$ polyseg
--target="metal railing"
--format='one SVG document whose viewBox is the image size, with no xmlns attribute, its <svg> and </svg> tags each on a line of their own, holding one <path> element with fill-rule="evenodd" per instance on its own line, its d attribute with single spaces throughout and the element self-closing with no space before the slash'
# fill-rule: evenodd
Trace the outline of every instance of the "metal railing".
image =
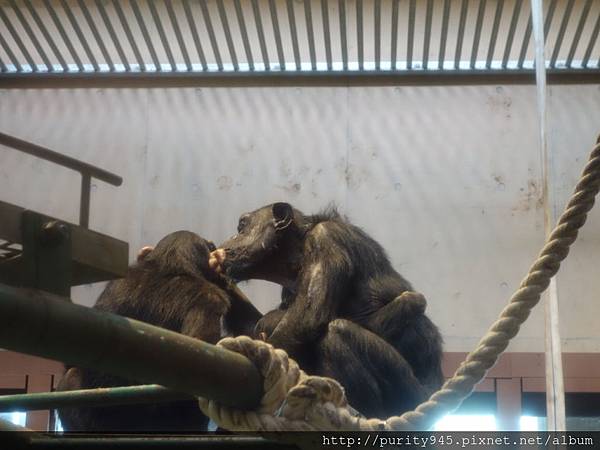
<svg viewBox="0 0 600 450">
<path fill-rule="evenodd" d="M 244 74 L 248 75 L 376 73 L 473 72 L 533 72 L 532 31 L 530 2 L 526 0 L 307 0 L 300 1 L 286 0 L 80 0 L 69 2 L 62 0 L 11 0 L 0 3 L 0 75 L 141 75 L 172 74 L 203 75 Z M 548 55 L 546 63 L 550 71 L 597 71 L 600 67 L 597 44 L 600 27 L 600 3 L 593 0 L 549 0 L 545 2 L 545 31 Z"/>
<path fill-rule="evenodd" d="M 98 167 L 89 164 L 67 156 L 46 148 L 0 132 L 0 144 L 59 165 L 71 169 L 80 173 L 82 178 L 81 181 L 80 206 L 79 223 L 82 227 L 88 228 L 89 224 L 91 185 L 91 179 L 95 178 L 115 186 L 120 186 L 123 180 L 121 177 Z"/>
</svg>

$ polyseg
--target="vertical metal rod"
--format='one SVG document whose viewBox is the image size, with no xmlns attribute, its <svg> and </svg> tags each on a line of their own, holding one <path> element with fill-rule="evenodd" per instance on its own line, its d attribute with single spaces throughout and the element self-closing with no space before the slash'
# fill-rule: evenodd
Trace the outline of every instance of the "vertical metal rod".
<svg viewBox="0 0 600 450">
<path fill-rule="evenodd" d="M 323 23 L 324 40 L 326 55 L 327 66 L 328 70 L 332 70 L 332 57 L 331 40 L 329 24 L 329 9 L 327 0 L 321 0 L 322 19 Z"/>
<path fill-rule="evenodd" d="M 3 73 L 8 71 L 8 69 L 7 67 L 1 58 L 0 59 L 0 72 L 2 72 Z"/>
<path fill-rule="evenodd" d="M 562 19 L 557 38 L 551 57 L 550 62 L 550 68 L 555 68 L 557 59 L 562 43 L 564 36 L 572 11 L 574 4 L 574 0 L 569 0 L 568 2 Z"/>
<path fill-rule="evenodd" d="M 595 25 L 591 34 L 589 42 L 582 60 L 582 67 L 585 68 L 587 67 L 591 54 L 592 50 L 593 49 L 599 34 L 600 30 L 600 15 L 598 15 Z"/>
<path fill-rule="evenodd" d="M 478 52 L 482 27 L 483 23 L 483 19 L 485 14 L 486 0 L 480 0 L 478 12 L 474 37 L 473 45 L 471 55 L 470 64 L 470 68 L 474 70 Z"/>
<path fill-rule="evenodd" d="M 21 72 L 23 71 L 22 67 L 19 62 L 15 55 L 1 33 L 0 34 L 0 45 L 4 50 L 8 56 L 11 61 L 12 64 L 14 65 L 17 72 Z"/>
<path fill-rule="evenodd" d="M 78 68 L 79 72 L 84 72 L 84 67 L 70 39 L 58 17 L 54 8 L 50 0 L 43 0 L 45 6 L 51 18 L 74 61 Z"/>
<path fill-rule="evenodd" d="M 90 201 L 91 191 L 91 177 L 89 173 L 82 173 L 81 187 L 80 206 L 80 216 L 79 223 L 82 227 L 87 228 L 89 227 Z"/>
<path fill-rule="evenodd" d="M 240 0 L 234 0 L 234 4 L 238 23 L 240 30 L 245 51 L 247 62 L 251 71 L 254 71 L 255 68 L 249 39 L 248 35 L 244 16 Z"/>
<path fill-rule="evenodd" d="M 544 24 L 544 36 L 548 36 L 548 33 L 552 23 L 558 0 L 551 0 L 546 16 Z"/>
<path fill-rule="evenodd" d="M 409 5 L 408 25 L 407 58 L 407 70 L 413 69 L 412 68 L 413 53 L 414 43 L 415 17 L 416 9 L 416 0 L 410 0 Z"/>
<path fill-rule="evenodd" d="M 506 69 L 508 61 L 511 52 L 515 34 L 516 28 L 520 14 L 521 8 L 521 1 L 515 1 L 515 3 L 508 32 L 506 44 L 503 56 L 501 68 Z"/>
<path fill-rule="evenodd" d="M 381 58 L 381 0 L 375 0 L 374 7 L 374 25 L 375 63 L 376 70 L 380 70 Z"/>
<path fill-rule="evenodd" d="M 195 21 L 189 4 L 188 0 L 182 0 L 184 10 L 189 27 L 193 38 L 194 44 L 204 71 L 208 71 L 208 67 L 204 51 L 200 41 Z"/>
<path fill-rule="evenodd" d="M 120 22 L 124 30 L 139 66 L 141 71 L 146 71 L 146 66 L 143 60 L 128 23 L 120 4 L 120 0 L 111 0 L 114 7 Z"/>
<path fill-rule="evenodd" d="M 488 53 L 486 61 L 486 68 L 490 69 L 496 44 L 500 22 L 502 16 L 504 0 L 497 0 L 496 8 L 492 30 L 488 49 Z"/>
<path fill-rule="evenodd" d="M 451 4 L 451 0 L 444 0 L 442 23 L 441 29 L 440 48 L 438 60 L 438 69 L 443 70 L 446 48 L 448 29 L 449 19 Z"/>
<path fill-rule="evenodd" d="M 171 67 L 171 71 L 175 72 L 177 69 L 176 65 L 169 43 L 166 35 L 159 15 L 154 2 L 156 0 L 147 0 L 150 12 L 159 35 L 161 42 L 166 54 Z"/>
<path fill-rule="evenodd" d="M 346 15 L 345 0 L 338 0 L 339 18 L 340 26 L 340 30 L 341 48 L 342 54 L 343 70 L 347 70 L 348 66 L 348 49 L 347 42 L 346 19 Z"/>
<path fill-rule="evenodd" d="M 427 69 L 429 61 L 429 56 L 431 36 L 431 32 L 433 11 L 433 0 L 428 0 L 426 8 L 425 29 L 423 53 L 422 60 L 423 58 L 423 69 Z"/>
<path fill-rule="evenodd" d="M 396 71 L 397 67 L 397 51 L 398 29 L 399 3 L 399 0 L 392 0 L 392 19 L 391 42 L 391 69 Z"/>
<path fill-rule="evenodd" d="M 359 70 L 363 70 L 364 66 L 364 54 L 363 31 L 363 0 L 356 0 L 356 5 L 357 39 L 357 46 L 358 60 Z"/>
<path fill-rule="evenodd" d="M 193 70 L 191 62 L 180 27 L 178 22 L 177 17 L 172 5 L 172 2 L 168 1 L 164 3 L 172 26 L 175 33 L 178 44 L 188 71 L 192 71 Z"/>
<path fill-rule="evenodd" d="M 527 24 L 519 56 L 517 67 L 522 70 L 524 61 L 529 44 L 532 31 L 532 17 L 530 12 Z"/>
<path fill-rule="evenodd" d="M 295 62 L 296 70 L 300 70 L 301 68 L 299 50 L 298 39 L 296 25 L 296 21 L 295 17 L 293 0 L 287 0 L 286 5 L 287 10 L 293 49 L 294 58 Z"/>
<path fill-rule="evenodd" d="M 31 41 L 35 49 L 48 69 L 46 70 L 50 72 L 55 71 L 52 64 L 43 48 L 40 43 L 20 9 L 17 5 L 14 0 L 9 0 L 9 3 L 16 15 L 23 28 Z"/>
<path fill-rule="evenodd" d="M 547 429 L 551 431 L 565 431 L 564 391 L 560 342 L 560 333 L 558 327 L 558 304 L 556 284 L 556 277 L 553 277 L 546 295 L 546 356 L 545 361 L 546 371 Z M 542 0 L 531 0 L 532 18 L 535 46 L 535 61 L 537 96 L 543 184 L 544 216 L 545 231 L 547 235 L 551 232 L 554 201 L 552 197 L 549 184 L 550 170 L 550 156 L 548 151 L 546 133 L 547 118 L 546 101 L 546 75 L 544 43 L 543 13 Z"/>
<path fill-rule="evenodd" d="M 281 38 L 276 4 L 274 0 L 269 0 L 269 5 L 271 16 L 272 23 L 276 45 L 279 63 L 282 71 L 286 69 Z"/>
<path fill-rule="evenodd" d="M 68 72 L 68 66 L 66 62 L 52 37 L 35 9 L 32 5 L 30 0 L 25 0 L 24 3 L 28 10 L 30 14 L 36 23 L 38 28 L 41 32 L 45 39 L 48 44 L 61 65 L 64 72 Z"/>
<path fill-rule="evenodd" d="M 575 52 L 580 41 L 580 38 L 592 5 L 592 0 L 587 0 L 583 8 L 576 30 L 574 34 L 572 44 L 570 48 L 566 62 L 566 67 L 571 68 Z"/>
<path fill-rule="evenodd" d="M 223 2 L 223 0 L 217 0 L 217 5 L 221 22 L 224 32 L 228 48 L 235 72 L 239 70 L 239 66 L 235 49 L 234 43 L 232 37 L 226 12 Z"/>
<path fill-rule="evenodd" d="M 142 15 L 136 0 L 130 0 L 130 4 L 134 13 L 136 20 L 141 31 L 146 45 L 149 51 L 155 67 L 155 71 L 159 72 L 163 70 L 162 69 L 153 44 L 148 31 Z"/>
<path fill-rule="evenodd" d="M 223 71 L 223 65 L 219 49 L 211 19 L 209 11 L 207 5 L 205 1 L 200 1 L 199 4 L 200 4 L 203 17 L 208 32 L 211 45 L 219 71 Z"/>
<path fill-rule="evenodd" d="M 468 9 L 468 0 L 462 0 L 460 13 L 459 26 L 456 46 L 454 64 L 454 69 L 459 69 L 460 65 L 460 61 L 462 52 L 463 42 L 466 20 Z"/>
<path fill-rule="evenodd" d="M 263 62 L 265 70 L 270 71 L 270 65 L 266 42 L 259 4 L 258 0 L 252 0 L 252 5 L 254 17 L 255 22 L 260 45 Z"/>
<path fill-rule="evenodd" d="M 22 41 L 19 35 L 16 31 L 6 15 L 2 6 L 0 6 L 0 17 L 17 45 L 30 66 L 33 72 L 37 72 L 38 70 L 37 66 Z"/>
<path fill-rule="evenodd" d="M 86 5 L 84 0 L 79 0 L 78 2 L 83 14 L 85 19 L 88 24 L 105 60 L 108 65 L 111 72 L 114 72 L 115 68 L 111 58 L 105 46 L 101 36 L 96 26 Z"/>
<path fill-rule="evenodd" d="M 102 0 L 95 0 L 95 4 L 110 35 L 112 42 L 115 47 L 120 58 L 124 66 L 126 71 L 130 72 L 130 66 L 125 54 L 114 29 L 104 6 Z"/>
<path fill-rule="evenodd" d="M 304 4 L 306 24 L 309 47 L 310 58 L 312 70 L 317 70 L 315 44 L 312 18 L 311 5 L 311 0 L 304 0 Z"/>
<path fill-rule="evenodd" d="M 60 0 L 62 7 L 66 14 L 68 19 L 78 38 L 83 47 L 86 54 L 95 71 L 97 72 L 100 70 L 96 60 L 80 27 L 72 11 L 69 6 L 65 0 Z"/>
</svg>

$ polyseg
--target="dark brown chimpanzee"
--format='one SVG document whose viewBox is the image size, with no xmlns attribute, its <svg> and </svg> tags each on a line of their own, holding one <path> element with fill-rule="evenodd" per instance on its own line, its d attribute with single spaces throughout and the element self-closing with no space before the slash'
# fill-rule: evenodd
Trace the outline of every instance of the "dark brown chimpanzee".
<svg viewBox="0 0 600 450">
<path fill-rule="evenodd" d="M 250 335 L 261 314 L 224 276 L 218 274 L 211 266 L 217 266 L 217 261 L 208 257 L 215 248 L 213 244 L 188 231 L 178 231 L 163 238 L 154 249 L 146 246 L 138 256 L 138 263 L 129 268 L 124 278 L 109 283 L 95 304 L 94 308 L 152 324 L 214 344 L 225 335 Z M 141 432 L 152 431 L 172 432 L 205 430 L 208 420 L 200 411 L 195 400 L 155 404 L 125 405 L 88 408 L 72 408 L 60 410 L 59 415 L 63 428 L 67 431 Z M 90 370 L 70 367 L 60 383 L 59 390 L 133 385 L 139 383 Z M 158 364 L 168 364 L 168 361 L 157 361 Z"/>
<path fill-rule="evenodd" d="M 274 203 L 240 217 L 237 235 L 222 244 L 215 254 L 223 260 L 222 267 L 234 280 L 263 279 L 283 285 L 282 300 L 279 308 L 266 314 L 257 324 L 256 333 L 277 347 L 286 350 L 308 373 L 333 377 L 345 387 L 349 403 L 365 416 L 386 417 L 412 409 L 440 387 L 443 380 L 441 368 L 442 340 L 437 328 L 424 313 L 426 304 L 424 297 L 413 293 L 410 283 L 394 270 L 383 248 L 362 230 L 346 221 L 333 208 L 318 215 L 305 215 L 286 203 Z"/>
</svg>

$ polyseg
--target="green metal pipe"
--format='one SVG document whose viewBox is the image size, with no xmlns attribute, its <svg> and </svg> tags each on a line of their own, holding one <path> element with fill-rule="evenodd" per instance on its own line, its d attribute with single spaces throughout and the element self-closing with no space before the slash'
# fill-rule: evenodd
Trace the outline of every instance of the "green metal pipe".
<svg viewBox="0 0 600 450">
<path fill-rule="evenodd" d="M 178 393 L 159 385 L 140 385 L 132 386 L 75 390 L 25 394 L 4 395 L 0 397 L 0 412 L 43 410 L 77 406 L 84 407 L 105 406 L 127 404 L 154 403 L 170 401 L 187 400 L 194 399 L 191 395 Z"/>
<path fill-rule="evenodd" d="M 0 284 L 0 348 L 6 349 L 61 361 L 67 364 L 98 370 L 143 383 L 156 383 L 177 392 L 206 397 L 239 408 L 252 408 L 258 404 L 262 395 L 262 378 L 255 366 L 244 356 L 186 336 L 141 322 L 67 302 L 60 297 L 39 291 L 15 288 Z"/>
</svg>

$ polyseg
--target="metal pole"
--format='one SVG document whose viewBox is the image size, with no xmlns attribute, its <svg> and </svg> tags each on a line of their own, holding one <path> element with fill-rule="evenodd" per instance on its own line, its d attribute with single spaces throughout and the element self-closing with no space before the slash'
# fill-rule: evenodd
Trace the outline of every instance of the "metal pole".
<svg viewBox="0 0 600 450">
<path fill-rule="evenodd" d="M 178 393 L 158 385 L 140 385 L 135 386 L 74 390 L 61 392 L 60 391 L 37 393 L 6 395 L 0 396 L 0 412 L 44 410 L 71 407 L 88 407 L 148 403 L 153 403 L 194 399 L 191 395 Z"/>
<path fill-rule="evenodd" d="M 67 364 L 93 369 L 143 383 L 156 383 L 178 392 L 210 398 L 227 405 L 242 408 L 251 408 L 257 405 L 262 395 L 262 378 L 253 364 L 244 356 L 186 336 L 141 322 L 67 302 L 58 297 L 43 292 L 15 288 L 0 284 L 0 348 L 6 349 L 61 361 Z"/>
<path fill-rule="evenodd" d="M 546 379 L 547 429 L 553 431 L 566 431 L 561 344 L 558 314 L 558 299 L 556 281 L 556 277 L 552 277 L 546 296 L 545 322 L 546 326 L 546 351 L 545 355 Z M 543 0 L 531 0 L 533 35 L 534 35 L 536 80 L 542 167 L 543 191 L 545 208 L 544 213 L 545 230 L 547 235 L 551 232 L 552 223 L 556 220 L 553 213 L 553 200 L 551 195 L 549 183 L 550 169 L 550 156 L 548 152 L 546 134 L 546 92 L 545 43 L 543 20 Z"/>
</svg>

